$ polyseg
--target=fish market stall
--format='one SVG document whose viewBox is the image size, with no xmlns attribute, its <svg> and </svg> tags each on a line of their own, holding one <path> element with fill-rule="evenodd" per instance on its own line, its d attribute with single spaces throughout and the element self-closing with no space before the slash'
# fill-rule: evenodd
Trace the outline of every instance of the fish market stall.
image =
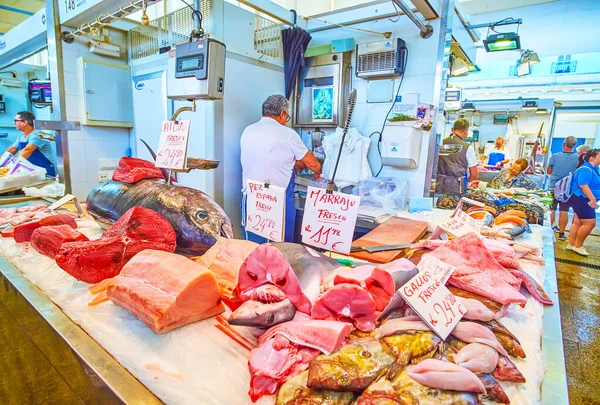
<svg viewBox="0 0 600 405">
<path fill-rule="evenodd" d="M 230 404 L 233 397 L 236 404 L 251 404 L 254 398 L 261 404 L 275 403 L 275 397 L 259 385 L 251 388 L 251 377 L 255 379 L 262 364 L 257 363 L 249 369 L 248 363 L 251 353 L 259 353 L 282 336 L 297 333 L 292 330 L 285 332 L 285 325 L 305 322 L 304 327 L 322 333 L 324 329 L 333 337 L 302 349 L 303 356 L 314 359 L 316 367 L 327 356 L 341 356 L 357 344 L 357 335 L 350 336 L 350 344 L 337 349 L 353 324 L 331 320 L 315 325 L 313 320 L 296 316 L 296 320 L 278 325 L 257 340 L 257 329 L 233 325 L 262 322 L 272 326 L 273 317 L 259 318 L 242 311 L 247 303 L 252 308 L 260 308 L 253 286 L 261 280 L 258 274 L 248 277 L 241 272 L 238 281 L 236 270 L 248 263 L 268 263 L 274 255 L 287 258 L 300 283 L 294 288 L 295 275 L 287 273 L 288 282 L 282 290 L 294 305 L 285 304 L 286 300 L 271 304 L 269 314 L 289 318 L 289 309 L 304 311 L 310 303 L 320 300 L 323 304 L 316 303 L 312 313 L 323 311 L 325 320 L 330 312 L 318 289 L 303 288 L 314 284 L 314 274 L 307 270 L 314 259 L 328 272 L 339 268 L 335 261 L 299 245 L 273 244 L 285 256 L 280 256 L 267 245 L 257 248 L 244 241 L 220 242 L 197 261 L 210 270 L 226 276 L 218 279 L 222 300 L 234 309 L 234 313 L 224 308 L 201 310 L 218 314 L 162 333 L 155 333 L 153 325 L 160 331 L 161 320 L 149 321 L 141 311 L 125 304 L 116 305 L 104 295 L 102 284 L 88 284 L 73 277 L 64 263 L 38 253 L 35 241 L 20 243 L 16 241 L 22 233 L 15 230 L 15 238 L 5 237 L 0 240 L 0 251 L 5 260 L 1 267 L 3 275 L 23 293 L 34 290 L 47 297 L 46 303 L 31 301 L 39 312 L 49 311 L 47 299 L 52 300 L 51 310 L 63 318 L 75 330 L 84 330 L 89 345 L 95 345 L 94 351 L 81 350 L 77 334 L 64 333 L 63 337 L 118 397 L 130 402 L 159 400 L 171 404 Z M 523 308 L 513 304 L 501 318 L 502 324 L 515 335 L 527 356 L 523 359 L 511 357 L 511 370 L 525 378 L 525 383 L 500 382 L 503 389 L 512 404 L 567 403 L 566 386 L 551 233 L 541 226 L 532 226 L 532 233 L 524 236 L 523 242 L 536 249 L 543 250 L 544 261 L 523 259 L 518 262 L 533 278 L 542 282 L 555 305 L 545 307 L 529 294 Z M 280 387 L 278 404 L 286 403 L 285 398 L 294 396 L 295 387 L 310 395 L 315 392 L 306 388 L 306 380 L 320 374 L 314 369 L 310 378 L 301 368 L 276 383 Z M 91 241 L 102 241 L 107 235 L 96 221 L 87 217 L 75 219 L 78 231 Z M 357 396 L 348 391 L 334 394 L 340 404 L 353 403 Z M 177 265 L 167 265 L 168 261 L 183 257 L 164 252 L 158 261 L 169 267 L 181 267 L 182 261 Z M 435 220 L 440 223 L 448 219 L 450 211 L 434 210 Z M 138 253 L 132 260 L 138 267 L 153 258 Z M 354 318 L 354 327 L 369 329 L 369 319 Z M 235 303 L 237 291 L 250 291 L 247 301 Z M 114 379 L 118 369 L 130 383 L 126 387 Z M 102 367 L 91 357 L 110 354 Z M 350 285 L 342 283 L 329 290 L 328 296 L 334 296 L 341 286 Z M 278 294 L 266 284 L 261 294 Z M 463 393 L 465 400 L 474 402 L 476 395 Z M 350 270 L 341 270 L 339 274 L 351 280 Z M 126 266 L 123 271 L 133 278 L 137 276 Z M 243 253 L 230 247 L 245 244 Z M 108 297 L 115 301 L 114 293 L 109 285 Z M 408 379 L 415 390 L 423 387 Z M 266 274 L 266 280 L 282 277 Z M 128 220 L 139 213 L 123 215 Z M 365 396 L 376 395 L 372 389 Z M 401 374 L 398 381 L 409 378 Z M 319 381 L 328 385 L 326 378 Z"/>
</svg>

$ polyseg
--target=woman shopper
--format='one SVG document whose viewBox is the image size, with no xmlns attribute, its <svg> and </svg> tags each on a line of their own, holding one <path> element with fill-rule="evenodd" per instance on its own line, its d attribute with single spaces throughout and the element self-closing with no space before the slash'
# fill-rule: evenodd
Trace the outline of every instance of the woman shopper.
<svg viewBox="0 0 600 405">
<path fill-rule="evenodd" d="M 585 240 L 592 231 L 596 225 L 596 211 L 600 197 L 600 174 L 597 167 L 600 163 L 600 149 L 592 149 L 580 158 L 581 163 L 579 167 L 573 175 L 572 188 L 571 187 L 572 194 L 569 200 L 569 205 L 574 211 L 573 223 L 570 230 L 570 234 L 569 243 L 566 248 L 583 256 L 588 256 L 589 254 L 583 246 Z"/>
</svg>

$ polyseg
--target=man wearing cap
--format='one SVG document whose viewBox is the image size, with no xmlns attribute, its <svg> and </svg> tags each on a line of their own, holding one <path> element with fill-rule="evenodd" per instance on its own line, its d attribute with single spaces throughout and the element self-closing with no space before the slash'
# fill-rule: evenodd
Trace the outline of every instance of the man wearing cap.
<svg viewBox="0 0 600 405">
<path fill-rule="evenodd" d="M 468 134 L 469 128 L 469 121 L 465 119 L 458 119 L 453 126 L 451 134 L 442 141 L 442 145 L 456 146 L 456 151 L 440 154 L 438 161 L 438 166 L 435 193 L 444 194 L 460 195 L 465 193 L 467 188 L 467 183 L 465 180 L 468 171 L 468 182 L 476 180 L 478 176 L 477 160 L 473 146 L 469 143 L 464 141 Z"/>
<path fill-rule="evenodd" d="M 314 172 L 316 180 L 321 176 L 321 167 L 319 162 L 302 141 L 298 133 L 285 125 L 291 118 L 289 111 L 290 106 L 288 101 L 283 95 L 270 95 L 262 105 L 262 119 L 246 128 L 242 134 L 240 143 L 241 147 L 241 159 L 243 183 L 241 192 L 246 193 L 246 180 L 262 181 L 269 181 L 270 185 L 286 188 L 285 235 L 285 242 L 293 242 L 296 211 L 293 200 L 295 177 L 295 169 L 308 169 Z M 244 232 L 247 239 L 260 243 L 268 242 L 266 239 L 249 232 Z M 242 206 L 242 224 L 245 228 L 245 197 Z"/>
</svg>

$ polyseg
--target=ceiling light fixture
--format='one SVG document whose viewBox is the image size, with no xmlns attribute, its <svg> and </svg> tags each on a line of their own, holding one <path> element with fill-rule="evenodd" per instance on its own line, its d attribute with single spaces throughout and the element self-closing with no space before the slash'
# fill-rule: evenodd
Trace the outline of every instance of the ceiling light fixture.
<svg viewBox="0 0 600 405">
<path fill-rule="evenodd" d="M 520 49 L 520 38 L 518 34 L 513 32 L 505 33 L 490 35 L 485 39 L 484 38 L 483 43 L 487 52 L 492 52 L 512 50 L 516 50 Z"/>
</svg>

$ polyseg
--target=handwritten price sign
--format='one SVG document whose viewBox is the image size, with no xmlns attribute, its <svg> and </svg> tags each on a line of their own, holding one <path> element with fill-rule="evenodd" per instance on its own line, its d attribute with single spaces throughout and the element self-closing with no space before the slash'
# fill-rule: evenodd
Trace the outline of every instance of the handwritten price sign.
<svg viewBox="0 0 600 405">
<path fill-rule="evenodd" d="M 247 180 L 247 197 L 246 230 L 255 234 L 276 242 L 283 242 L 284 238 L 285 206 L 285 189 L 280 187 L 274 186 L 265 187 L 263 183 L 251 180 Z"/>
<path fill-rule="evenodd" d="M 454 270 L 454 266 L 449 265 L 429 254 L 424 255 L 418 266 L 419 273 L 398 290 L 406 301 L 421 318 L 439 337 L 445 340 L 466 312 L 466 310 L 455 296 L 444 285 Z"/>
<path fill-rule="evenodd" d="M 480 233 L 481 229 L 481 223 L 468 215 L 463 211 L 461 210 L 456 212 L 453 218 L 449 221 L 439 226 L 442 230 L 456 237 L 460 237 L 473 232 Z"/>
<path fill-rule="evenodd" d="M 185 121 L 167 121 L 163 122 L 155 166 L 158 167 L 176 170 L 182 170 L 186 169 L 188 140 L 190 127 L 190 120 Z"/>
<path fill-rule="evenodd" d="M 349 254 L 359 209 L 360 197 L 336 192 L 328 194 L 325 189 L 308 187 L 302 226 L 302 242 L 317 247 L 341 253 Z"/>
</svg>

